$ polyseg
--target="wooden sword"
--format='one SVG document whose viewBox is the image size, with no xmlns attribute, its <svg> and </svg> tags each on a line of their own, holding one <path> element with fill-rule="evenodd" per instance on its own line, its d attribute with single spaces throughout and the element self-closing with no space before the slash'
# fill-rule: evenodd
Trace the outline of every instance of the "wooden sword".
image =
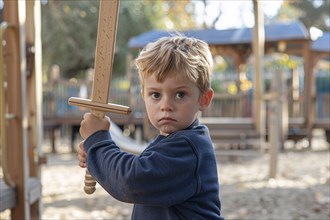
<svg viewBox="0 0 330 220">
<path fill-rule="evenodd" d="M 99 14 L 97 36 L 95 56 L 94 71 L 92 93 L 91 100 L 87 99 L 73 97 L 69 98 L 68 103 L 72 105 L 84 107 L 88 107 L 93 115 L 101 118 L 105 117 L 105 113 L 108 112 L 123 114 L 129 114 L 131 111 L 130 107 L 109 103 L 108 102 L 110 91 L 110 85 L 112 74 L 112 69 L 114 57 L 116 33 L 118 20 L 119 0 L 100 0 Z M 96 182 L 87 169 L 86 170 L 84 191 L 88 194 L 94 194 Z"/>
</svg>

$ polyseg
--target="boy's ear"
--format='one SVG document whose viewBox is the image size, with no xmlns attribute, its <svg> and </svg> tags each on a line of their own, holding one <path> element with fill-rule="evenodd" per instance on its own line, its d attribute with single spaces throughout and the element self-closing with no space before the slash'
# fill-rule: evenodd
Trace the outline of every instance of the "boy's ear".
<svg viewBox="0 0 330 220">
<path fill-rule="evenodd" d="M 140 90 L 140 94 L 143 100 L 144 100 L 144 93 L 142 87 Z"/>
<path fill-rule="evenodd" d="M 200 106 L 199 110 L 202 111 L 206 109 L 208 107 L 212 100 L 214 92 L 212 88 L 211 88 L 200 97 L 200 101 L 199 102 Z"/>
</svg>

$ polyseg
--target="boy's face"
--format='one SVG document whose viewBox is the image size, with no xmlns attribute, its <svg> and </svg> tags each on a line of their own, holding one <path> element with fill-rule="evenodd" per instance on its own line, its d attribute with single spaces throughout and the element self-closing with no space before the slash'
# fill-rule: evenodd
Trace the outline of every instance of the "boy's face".
<svg viewBox="0 0 330 220">
<path fill-rule="evenodd" d="M 199 110 L 204 110 L 209 104 L 213 95 L 213 91 L 211 90 L 201 97 L 198 87 L 187 79 L 181 74 L 171 74 L 162 82 L 158 82 L 154 74 L 144 79 L 144 87 L 142 92 L 145 103 L 148 116 L 152 124 L 159 130 L 161 135 L 167 135 L 173 132 L 187 128 L 196 118 Z"/>
</svg>

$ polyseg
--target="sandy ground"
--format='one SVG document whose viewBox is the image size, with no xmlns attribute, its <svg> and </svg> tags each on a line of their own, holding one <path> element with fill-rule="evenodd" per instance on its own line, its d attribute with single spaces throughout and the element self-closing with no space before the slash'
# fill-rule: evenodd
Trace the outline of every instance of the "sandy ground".
<svg viewBox="0 0 330 220">
<path fill-rule="evenodd" d="M 312 149 L 304 149 L 304 140 L 295 146 L 291 143 L 286 143 L 286 151 L 280 153 L 278 157 L 277 178 L 268 180 L 269 168 L 269 154 L 256 154 L 240 157 L 225 156 L 217 152 L 218 167 L 221 187 L 222 213 L 227 220 L 234 219 L 255 219 L 298 220 L 303 219 L 314 220 L 330 220 L 330 162 L 329 144 L 325 142 L 324 137 L 314 137 Z M 46 140 L 44 149 L 48 159 L 47 164 L 42 167 L 43 201 L 43 210 L 42 219 L 48 220 L 55 219 L 130 219 L 132 205 L 119 202 L 109 195 L 99 186 L 93 195 L 86 195 L 83 191 L 84 170 L 77 166 L 76 154 L 71 153 L 64 139 L 58 149 L 59 153 L 55 154 L 50 153 L 50 148 Z"/>
</svg>

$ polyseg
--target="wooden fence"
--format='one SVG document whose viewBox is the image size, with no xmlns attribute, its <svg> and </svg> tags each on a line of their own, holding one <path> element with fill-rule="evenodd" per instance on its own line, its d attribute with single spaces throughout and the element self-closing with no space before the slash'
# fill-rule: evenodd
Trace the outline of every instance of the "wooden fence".
<svg viewBox="0 0 330 220">
<path fill-rule="evenodd" d="M 79 80 L 73 79 L 69 80 L 58 77 L 43 85 L 43 122 L 46 135 L 50 137 L 53 151 L 55 151 L 56 145 L 56 130 L 64 127 L 64 126 L 68 127 L 67 131 L 71 137 L 72 150 L 74 150 L 74 141 L 76 134 L 79 130 L 80 123 L 84 113 L 88 112 L 89 109 L 68 105 L 68 97 L 75 97 L 90 98 L 92 85 L 91 81 Z M 129 105 L 129 92 L 118 89 L 119 87 L 113 86 L 110 92 L 110 99 L 112 103 L 125 105 Z M 123 126 L 129 123 L 129 117 L 115 114 L 111 118 L 114 122 L 121 126 Z"/>
<path fill-rule="evenodd" d="M 43 101 L 43 110 L 44 124 L 46 129 L 50 130 L 52 139 L 55 140 L 54 133 L 54 129 L 64 125 L 69 125 L 73 130 L 71 131 L 72 141 L 74 140 L 74 133 L 79 125 L 83 114 L 89 110 L 66 104 L 70 96 L 89 98 L 91 94 L 91 82 L 74 80 L 65 80 L 60 78 L 50 82 L 44 86 Z M 213 118 L 221 124 L 221 118 L 228 122 L 227 118 L 244 121 L 246 119 L 252 119 L 248 121 L 253 124 L 253 100 L 252 91 L 236 94 L 224 94 L 216 93 L 209 108 L 202 113 L 202 118 Z M 137 85 L 132 85 L 130 89 L 118 89 L 118 86 L 113 86 L 110 92 L 110 98 L 111 102 L 124 105 L 131 106 L 132 110 L 131 116 L 111 115 L 113 121 L 123 127 L 132 124 L 143 127 L 144 135 L 142 136 L 146 139 L 151 139 L 157 132 L 150 124 L 145 114 L 144 105 Z M 299 98 L 294 100 L 289 92 L 287 99 L 283 100 L 288 103 L 289 124 L 289 128 L 295 131 L 294 135 L 303 137 L 307 134 L 303 128 L 305 123 L 304 118 L 305 101 L 302 90 L 300 91 Z M 330 93 L 326 92 L 317 92 L 315 99 L 315 105 L 316 111 L 314 127 L 326 128 L 330 118 Z M 266 101 L 266 115 L 269 107 L 269 102 Z M 245 126 L 246 122 L 242 127 L 252 127 L 250 126 Z M 219 127 L 223 128 L 225 124 Z M 55 142 L 52 147 L 55 148 Z M 266 116 L 266 123 L 268 117 Z M 241 137 L 243 135 L 237 134 Z"/>
</svg>

